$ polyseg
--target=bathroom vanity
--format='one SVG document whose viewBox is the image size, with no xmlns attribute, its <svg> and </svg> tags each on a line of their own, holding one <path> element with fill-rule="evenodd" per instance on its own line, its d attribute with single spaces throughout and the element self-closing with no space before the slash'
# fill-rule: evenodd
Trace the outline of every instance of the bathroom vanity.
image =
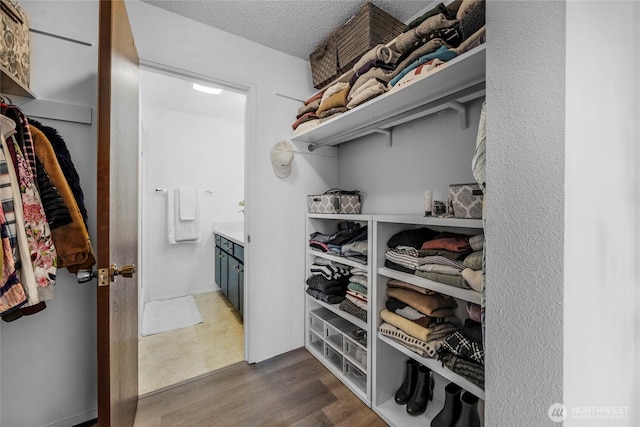
<svg viewBox="0 0 640 427">
<path fill-rule="evenodd" d="M 244 262 L 244 222 L 230 222 L 228 223 L 213 223 L 213 230 L 215 245 L 215 281 L 224 294 L 241 315 L 243 314 Z"/>
</svg>

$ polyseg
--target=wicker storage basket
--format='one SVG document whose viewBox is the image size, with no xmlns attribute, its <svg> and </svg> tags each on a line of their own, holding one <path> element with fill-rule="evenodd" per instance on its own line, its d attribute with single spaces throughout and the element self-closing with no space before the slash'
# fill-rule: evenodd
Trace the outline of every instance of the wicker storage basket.
<svg viewBox="0 0 640 427">
<path fill-rule="evenodd" d="M 385 44 L 392 40 L 405 31 L 406 25 L 394 17 L 372 4 L 368 2 L 361 6 L 359 12 L 340 29 L 337 38 L 337 47 L 338 65 L 341 72 L 346 72 L 356 63 L 363 54 L 379 44 Z"/>
<path fill-rule="evenodd" d="M 334 30 L 310 55 L 310 60 L 314 87 L 319 89 L 337 78 L 339 73 L 338 61 L 337 54 L 336 33 Z"/>
<path fill-rule="evenodd" d="M 2 25 L 0 25 L 0 65 L 11 75 L 28 88 L 30 85 L 30 57 L 29 28 L 27 18 L 25 14 L 16 0 L 0 0 L 0 20 Z"/>
</svg>

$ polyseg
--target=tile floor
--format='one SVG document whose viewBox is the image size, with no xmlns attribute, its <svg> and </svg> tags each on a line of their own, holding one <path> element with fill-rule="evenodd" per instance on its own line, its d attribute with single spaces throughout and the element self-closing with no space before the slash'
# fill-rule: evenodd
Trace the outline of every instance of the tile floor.
<svg viewBox="0 0 640 427">
<path fill-rule="evenodd" d="M 140 396 L 166 388 L 209 373 L 216 370 L 244 360 L 244 334 L 242 320 L 239 314 L 220 291 L 194 295 L 204 323 L 193 326 L 139 338 L 139 392 Z"/>
</svg>

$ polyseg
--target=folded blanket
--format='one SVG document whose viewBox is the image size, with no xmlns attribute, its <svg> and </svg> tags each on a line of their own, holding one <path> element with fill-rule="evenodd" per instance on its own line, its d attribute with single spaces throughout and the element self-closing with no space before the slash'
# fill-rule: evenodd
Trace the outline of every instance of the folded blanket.
<svg viewBox="0 0 640 427">
<path fill-rule="evenodd" d="M 348 285 L 347 289 L 352 291 L 357 292 L 365 296 L 367 296 L 368 292 L 368 288 L 357 283 L 351 282 Z"/>
<path fill-rule="evenodd" d="M 484 243 L 485 237 L 483 233 L 477 235 L 469 237 L 469 243 L 473 251 L 481 251 L 484 247 Z"/>
<path fill-rule="evenodd" d="M 462 263 L 464 267 L 473 269 L 474 270 L 482 270 L 482 263 L 483 255 L 482 250 L 478 250 L 480 251 L 473 252 L 464 258 Z"/>
<path fill-rule="evenodd" d="M 367 255 L 368 251 L 368 240 L 359 241 L 347 243 L 342 246 L 342 253 L 349 252 L 354 252 L 363 255 Z"/>
<path fill-rule="evenodd" d="M 345 297 L 359 308 L 363 310 L 368 310 L 368 306 L 367 302 L 362 300 L 363 299 L 358 298 L 353 295 L 349 293 L 347 293 Z"/>
<path fill-rule="evenodd" d="M 399 264 L 397 264 L 387 259 L 386 261 L 385 259 L 385 267 L 398 271 L 410 274 L 414 274 L 415 270 L 410 269 L 403 266 Z"/>
<path fill-rule="evenodd" d="M 425 227 L 417 229 L 410 229 L 401 231 L 395 234 L 388 240 L 387 245 L 388 248 L 395 248 L 399 246 L 407 246 L 419 249 L 425 241 L 433 239 L 441 233 Z"/>
<path fill-rule="evenodd" d="M 311 112 L 315 112 L 318 108 L 320 104 L 320 100 L 319 98 L 314 101 L 306 105 L 304 105 L 298 109 L 297 118 L 299 118 L 305 114 Z"/>
<path fill-rule="evenodd" d="M 469 51 L 474 48 L 477 47 L 486 42 L 486 25 L 477 31 L 470 36 L 466 38 L 460 45 L 453 50 L 459 55 Z"/>
<path fill-rule="evenodd" d="M 367 286 L 368 288 L 368 278 L 367 276 L 359 275 L 354 275 L 350 277 L 350 281 L 351 283 L 355 283 L 366 288 Z"/>
<path fill-rule="evenodd" d="M 470 287 L 474 290 L 478 292 L 482 292 L 482 270 L 474 270 L 467 268 L 462 271 L 462 276 Z"/>
<path fill-rule="evenodd" d="M 443 317 L 452 316 L 456 307 L 458 306 L 456 301 L 452 298 L 446 297 L 440 294 L 426 295 L 406 289 L 388 287 L 386 291 L 387 297 L 395 298 L 403 302 L 428 316 L 435 317 Z"/>
<path fill-rule="evenodd" d="M 464 259 L 470 252 L 456 252 L 443 249 L 426 249 L 418 251 L 420 257 L 435 256 L 441 256 L 455 261 L 459 261 Z"/>
<path fill-rule="evenodd" d="M 447 236 L 440 237 L 424 242 L 421 248 L 422 250 L 435 249 L 437 250 L 442 249 L 447 250 L 453 252 L 470 252 L 472 251 L 471 247 L 469 243 L 469 236 L 463 235 L 445 235 Z"/>
<path fill-rule="evenodd" d="M 359 307 L 354 303 L 348 299 L 344 299 L 339 305 L 339 309 L 348 313 L 366 322 L 367 322 L 367 310 L 363 309 Z"/>
<path fill-rule="evenodd" d="M 316 289 L 311 288 L 307 288 L 306 293 L 315 298 L 326 303 L 331 304 L 337 304 L 345 300 L 345 296 L 341 295 L 329 295 L 323 292 Z"/>
<path fill-rule="evenodd" d="M 312 264 L 310 267 L 310 272 L 314 275 L 321 275 L 325 278 L 329 280 L 336 280 L 344 277 L 348 277 L 350 274 L 349 266 L 341 267 L 333 265 L 326 265 Z"/>
<path fill-rule="evenodd" d="M 390 279 L 387 283 L 387 287 L 407 289 L 423 294 L 427 295 L 428 294 L 434 294 L 435 292 L 425 288 L 412 284 L 402 281 L 395 279 Z"/>
<path fill-rule="evenodd" d="M 333 108 L 346 107 L 347 103 L 347 96 L 350 90 L 350 86 L 346 83 L 336 83 L 335 85 L 328 89 L 324 96 L 316 113 L 320 117 L 322 112 Z"/>
<path fill-rule="evenodd" d="M 430 330 L 416 323 L 390 311 L 386 309 L 380 311 L 380 316 L 382 320 L 400 329 L 409 335 L 423 341 L 428 341 L 430 332 Z"/>
<path fill-rule="evenodd" d="M 410 270 L 415 270 L 418 265 L 418 252 L 415 248 L 401 246 L 400 247 L 389 249 L 385 252 L 385 259 L 386 259 L 396 264 L 398 264 Z"/>
<path fill-rule="evenodd" d="M 455 52 L 449 49 L 445 46 L 442 46 L 435 51 L 429 54 L 423 56 L 417 59 L 417 60 L 410 64 L 397 74 L 389 83 L 389 85 L 393 86 L 401 79 L 410 72 L 415 69 L 419 67 L 420 65 L 425 64 L 435 59 L 439 59 L 441 61 L 446 62 L 452 59 L 458 55 Z"/>
<path fill-rule="evenodd" d="M 468 360 L 484 365 L 484 351 L 481 344 L 467 338 L 458 331 L 447 334 L 442 340 L 442 349 Z"/>
<path fill-rule="evenodd" d="M 384 322 L 379 326 L 379 332 L 383 335 L 393 339 L 415 353 L 423 357 L 435 358 L 440 347 L 440 340 L 434 340 L 427 342 L 410 336 L 400 329 L 388 323 Z"/>
<path fill-rule="evenodd" d="M 303 123 L 319 118 L 315 112 L 308 112 L 299 117 L 292 125 L 293 130 L 295 130 Z"/>
<path fill-rule="evenodd" d="M 394 64 L 399 54 L 388 47 L 382 44 L 378 44 L 378 45 L 374 47 L 361 56 L 359 60 L 355 63 L 353 67 L 353 71 L 356 72 L 364 66 L 367 62 L 374 60 L 379 60 L 387 64 Z"/>
<path fill-rule="evenodd" d="M 330 280 L 320 275 L 312 275 L 306 280 L 306 284 L 311 288 L 321 291 L 328 294 L 333 295 L 339 294 L 344 295 L 348 284 L 348 278 L 344 278 L 336 280 Z"/>
<path fill-rule="evenodd" d="M 447 368 L 453 372 L 467 379 L 484 390 L 484 366 L 478 363 L 473 362 L 454 355 L 450 353 L 440 351 L 438 357 Z"/>
<path fill-rule="evenodd" d="M 454 275 L 435 273 L 416 270 L 414 275 L 436 282 L 460 288 L 465 289 L 471 289 L 471 288 L 465 279 L 460 275 Z"/>
<path fill-rule="evenodd" d="M 403 54 L 415 47 L 415 43 L 424 36 L 437 29 L 448 28 L 455 26 L 460 22 L 456 19 L 450 19 L 443 13 L 441 13 L 430 17 L 414 28 L 406 31 L 398 36 L 395 41 L 395 49 L 401 54 Z"/>
<path fill-rule="evenodd" d="M 386 85 L 382 83 L 375 79 L 370 79 L 357 90 L 357 93 L 351 94 L 349 95 L 350 99 L 347 105 L 347 109 L 351 109 L 372 99 L 386 92 L 387 90 Z"/>
<path fill-rule="evenodd" d="M 320 119 L 325 119 L 338 114 L 348 111 L 348 108 L 345 106 L 341 106 L 339 107 L 335 107 L 331 108 L 318 112 L 317 113 L 318 117 L 322 118 Z"/>
<path fill-rule="evenodd" d="M 451 266 L 435 264 L 423 264 L 417 266 L 416 270 L 432 273 L 436 273 L 448 275 L 459 276 L 461 275 L 462 270 Z"/>
<path fill-rule="evenodd" d="M 395 83 L 394 89 L 398 89 L 410 84 L 417 80 L 423 79 L 439 69 L 447 64 L 447 63 L 436 58 L 424 64 L 420 65 L 414 69 L 410 71 Z"/>
</svg>

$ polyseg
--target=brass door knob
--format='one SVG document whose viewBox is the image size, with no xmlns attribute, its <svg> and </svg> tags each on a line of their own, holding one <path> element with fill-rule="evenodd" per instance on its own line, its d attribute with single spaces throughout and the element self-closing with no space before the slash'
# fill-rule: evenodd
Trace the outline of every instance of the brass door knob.
<svg viewBox="0 0 640 427">
<path fill-rule="evenodd" d="M 128 278 L 132 278 L 134 273 L 136 272 L 136 267 L 134 264 L 126 265 L 121 268 L 118 268 L 116 264 L 112 264 L 111 267 L 111 271 L 114 278 L 118 276 L 120 276 Z"/>
</svg>

